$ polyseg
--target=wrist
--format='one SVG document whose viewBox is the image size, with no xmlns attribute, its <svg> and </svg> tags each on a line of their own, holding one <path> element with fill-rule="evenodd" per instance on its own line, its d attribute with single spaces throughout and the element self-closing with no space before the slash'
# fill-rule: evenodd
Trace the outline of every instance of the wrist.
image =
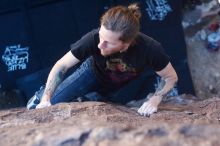
<svg viewBox="0 0 220 146">
<path fill-rule="evenodd" d="M 50 97 L 48 96 L 44 96 L 46 95 L 42 96 L 41 102 L 50 102 Z"/>
<path fill-rule="evenodd" d="M 162 98 L 166 95 L 164 95 L 159 93 L 154 93 L 154 96 L 158 96 Z"/>
</svg>

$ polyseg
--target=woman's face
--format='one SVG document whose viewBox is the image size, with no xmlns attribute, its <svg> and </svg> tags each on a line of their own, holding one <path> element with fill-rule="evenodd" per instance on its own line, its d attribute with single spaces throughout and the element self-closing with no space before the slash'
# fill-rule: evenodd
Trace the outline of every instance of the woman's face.
<svg viewBox="0 0 220 146">
<path fill-rule="evenodd" d="M 102 24 L 101 27 L 99 31 L 99 41 L 98 48 L 100 49 L 101 53 L 103 56 L 107 56 L 115 53 L 127 50 L 127 49 L 129 45 L 128 43 L 124 43 L 120 40 L 119 39 L 121 35 L 121 33 L 119 32 L 115 32 L 108 30 L 107 30 Z"/>
</svg>

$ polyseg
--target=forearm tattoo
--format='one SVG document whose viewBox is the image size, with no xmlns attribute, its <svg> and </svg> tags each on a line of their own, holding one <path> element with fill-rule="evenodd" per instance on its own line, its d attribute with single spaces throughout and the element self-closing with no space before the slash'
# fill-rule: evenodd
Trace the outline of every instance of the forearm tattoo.
<svg viewBox="0 0 220 146">
<path fill-rule="evenodd" d="M 47 95 L 51 96 L 54 92 L 58 85 L 62 82 L 65 72 L 66 72 L 64 68 L 63 68 L 58 72 L 56 73 L 53 79 L 49 80 L 49 82 L 45 89 L 45 92 L 43 92 Z"/>
<path fill-rule="evenodd" d="M 168 93 L 169 93 L 176 83 L 177 82 L 171 81 L 167 81 L 167 82 L 164 80 L 162 80 L 160 84 L 160 89 L 159 87 L 155 94 L 156 95 L 162 96 L 166 96 L 167 94 Z"/>
</svg>

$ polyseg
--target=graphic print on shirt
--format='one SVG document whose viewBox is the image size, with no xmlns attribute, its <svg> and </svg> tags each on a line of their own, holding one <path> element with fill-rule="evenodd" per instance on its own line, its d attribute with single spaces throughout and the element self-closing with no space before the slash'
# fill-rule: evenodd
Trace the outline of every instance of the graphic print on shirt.
<svg viewBox="0 0 220 146">
<path fill-rule="evenodd" d="M 123 61 L 122 59 L 118 58 L 113 58 L 115 59 L 110 59 L 106 61 L 106 69 L 107 73 L 113 82 L 115 82 L 119 84 L 122 84 L 138 76 L 136 69 L 130 66 L 124 62 Z"/>
</svg>

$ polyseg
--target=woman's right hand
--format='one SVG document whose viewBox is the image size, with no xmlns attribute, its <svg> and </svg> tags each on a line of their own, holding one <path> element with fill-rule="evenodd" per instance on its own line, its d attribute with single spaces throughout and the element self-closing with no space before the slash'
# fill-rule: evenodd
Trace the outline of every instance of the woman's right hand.
<svg viewBox="0 0 220 146">
<path fill-rule="evenodd" d="M 51 106 L 51 105 L 50 101 L 41 101 L 36 107 L 36 109 L 43 108 Z"/>
</svg>

